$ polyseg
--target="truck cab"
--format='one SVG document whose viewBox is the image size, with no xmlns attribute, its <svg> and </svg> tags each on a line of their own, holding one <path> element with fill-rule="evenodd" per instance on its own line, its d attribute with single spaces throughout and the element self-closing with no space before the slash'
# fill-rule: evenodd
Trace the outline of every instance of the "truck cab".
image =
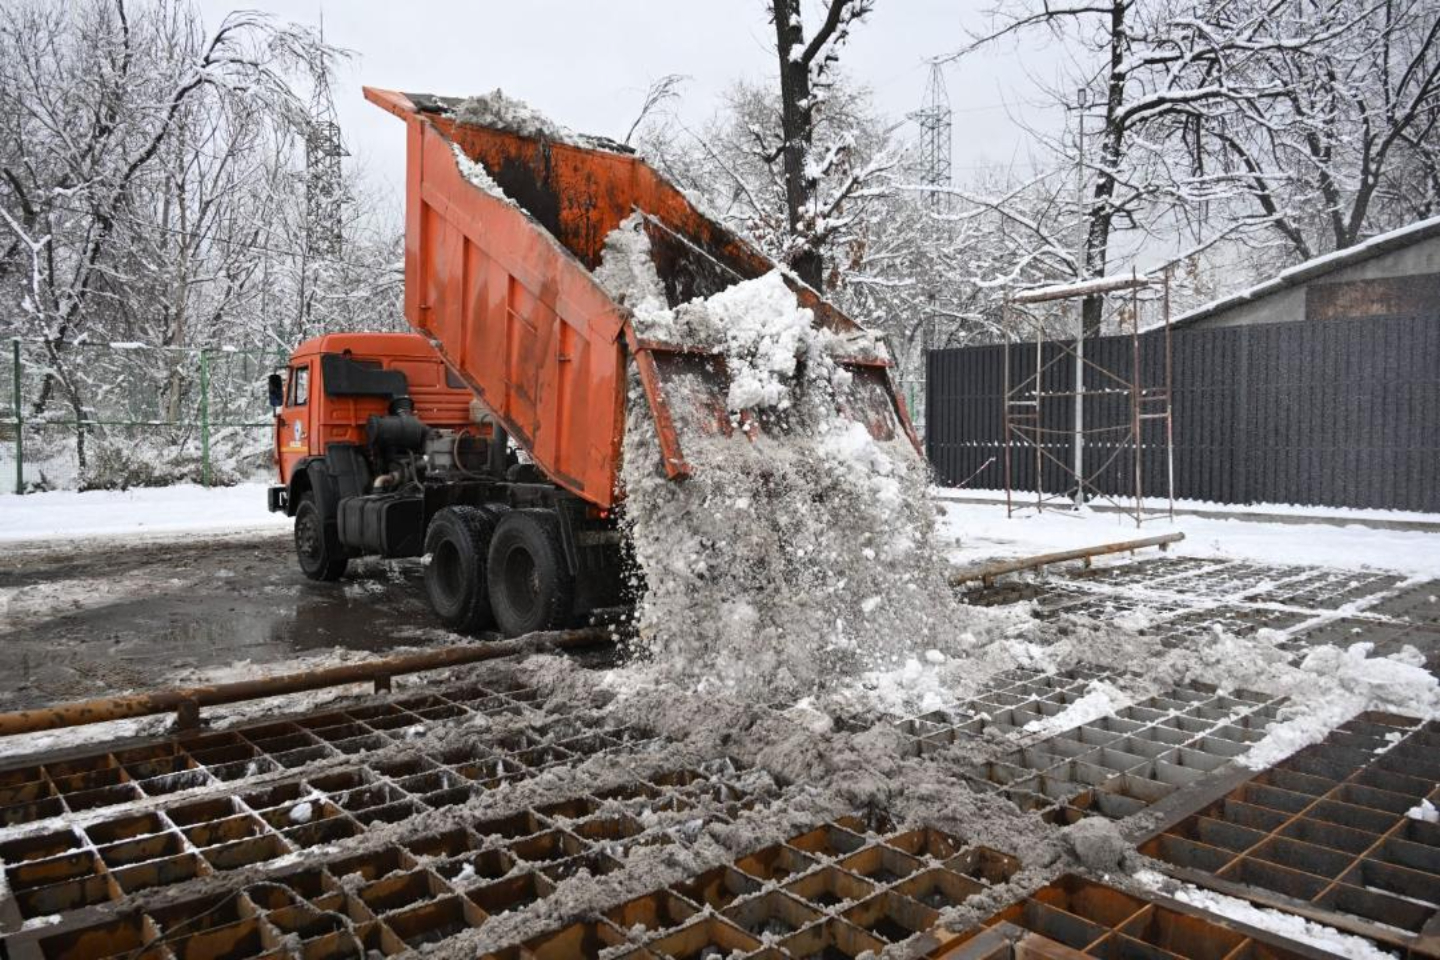
<svg viewBox="0 0 1440 960">
<path fill-rule="evenodd" d="M 386 415 L 392 396 L 410 396 L 416 417 L 437 428 L 465 431 L 488 440 L 493 430 L 487 416 L 476 423 L 472 389 L 449 369 L 423 336 L 411 333 L 347 333 L 326 335 L 303 342 L 293 353 L 283 377 L 282 403 L 276 406 L 275 452 L 280 484 L 271 488 L 271 510 L 285 509 L 289 516 L 295 513 L 288 501 L 292 477 L 303 472 L 312 457 L 324 457 L 328 444 L 364 444 L 366 425 L 371 415 Z"/>
<path fill-rule="evenodd" d="M 553 484 L 534 465 L 522 463 L 470 384 L 450 369 L 424 335 L 402 333 L 329 334 L 302 343 L 270 385 L 278 482 L 268 490 L 268 509 L 293 517 L 297 562 L 307 578 L 324 581 L 342 578 L 351 559 L 364 556 L 395 558 L 429 556 L 424 578 L 432 607 L 446 625 L 468 633 L 496 629 L 511 636 L 563 626 L 596 607 L 614 603 L 619 586 L 615 553 L 620 539 L 613 519 Z"/>
</svg>

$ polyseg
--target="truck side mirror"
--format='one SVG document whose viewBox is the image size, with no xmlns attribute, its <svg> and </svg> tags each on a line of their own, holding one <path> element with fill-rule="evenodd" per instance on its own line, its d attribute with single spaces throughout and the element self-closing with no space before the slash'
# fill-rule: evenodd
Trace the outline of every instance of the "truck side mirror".
<svg viewBox="0 0 1440 960">
<path fill-rule="evenodd" d="M 279 409 L 284 406 L 284 384 L 282 376 L 277 373 L 271 373 L 268 378 L 268 400 L 272 410 L 278 413 Z"/>
</svg>

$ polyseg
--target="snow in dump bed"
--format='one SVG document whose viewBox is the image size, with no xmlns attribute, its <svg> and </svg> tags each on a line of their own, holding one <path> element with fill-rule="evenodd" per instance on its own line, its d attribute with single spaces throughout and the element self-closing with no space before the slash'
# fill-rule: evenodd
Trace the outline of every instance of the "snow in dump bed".
<svg viewBox="0 0 1440 960">
<path fill-rule="evenodd" d="M 837 413 L 853 384 L 850 372 L 835 359 L 847 346 L 831 331 L 816 327 L 777 272 L 739 283 L 709 298 L 666 309 L 639 224 L 632 218 L 612 235 L 597 277 L 615 298 L 633 309 L 637 334 L 712 350 L 724 358 L 729 381 L 722 395 L 732 426 L 727 436 L 703 413 L 717 386 L 702 375 L 666 378 L 665 391 L 692 476 L 678 483 L 665 478 L 650 408 L 637 381 L 630 390 L 624 452 L 625 516 L 646 590 L 638 611 L 640 643 L 653 657 L 653 668 L 688 687 L 713 685 L 767 701 L 813 693 L 870 670 L 890 668 L 965 633 L 967 619 L 985 616 L 960 606 L 948 587 L 936 543 L 926 464 L 895 422 L 893 439 L 876 440 L 865 426 Z"/>
<path fill-rule="evenodd" d="M 455 107 L 451 115 L 461 123 L 504 130 L 528 137 L 574 143 L 576 135 L 539 112 L 522 100 L 509 97 L 498 87 L 489 93 L 466 98 Z"/>
<path fill-rule="evenodd" d="M 482 164 L 469 158 L 459 144 L 452 144 L 452 148 L 456 158 L 457 166 L 462 175 L 471 183 L 487 193 L 514 206 L 513 201 L 508 197 Z"/>
<path fill-rule="evenodd" d="M 499 87 L 487 94 L 469 97 L 459 102 L 449 114 L 459 123 L 508 131 L 522 136 L 554 142 L 569 144 L 593 150 L 623 151 L 628 152 L 628 148 L 602 137 L 575 132 L 552 120 L 523 101 L 506 95 Z"/>
</svg>

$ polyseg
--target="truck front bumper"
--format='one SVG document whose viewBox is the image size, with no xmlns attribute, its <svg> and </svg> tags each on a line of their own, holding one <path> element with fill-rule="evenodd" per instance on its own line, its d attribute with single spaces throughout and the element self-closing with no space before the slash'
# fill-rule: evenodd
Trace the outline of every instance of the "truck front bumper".
<svg viewBox="0 0 1440 960">
<path fill-rule="evenodd" d="M 267 507 L 270 512 L 288 512 L 288 489 L 284 486 L 272 486 L 267 489 Z"/>
</svg>

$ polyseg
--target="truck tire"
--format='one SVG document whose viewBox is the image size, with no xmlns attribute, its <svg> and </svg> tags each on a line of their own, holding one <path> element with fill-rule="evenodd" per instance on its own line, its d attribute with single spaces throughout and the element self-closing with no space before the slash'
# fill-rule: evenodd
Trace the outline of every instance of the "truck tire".
<svg viewBox="0 0 1440 960">
<path fill-rule="evenodd" d="M 508 511 L 500 519 L 490 546 L 487 576 L 491 603 L 497 625 L 510 638 L 534 631 L 557 629 L 565 625 L 572 614 L 575 584 L 564 554 L 558 517 L 548 509 L 521 509 Z"/>
<path fill-rule="evenodd" d="M 317 505 L 313 492 L 307 490 L 301 496 L 295 512 L 294 537 L 299 566 L 307 578 L 319 581 L 335 581 L 344 576 L 348 563 L 348 558 L 332 524 L 327 524 Z"/>
<path fill-rule="evenodd" d="M 424 549 L 430 559 L 425 568 L 424 582 L 432 609 L 446 626 L 458 632 L 475 633 L 489 628 L 494 624 L 487 588 L 486 566 L 489 548 L 496 523 L 495 514 L 487 509 L 469 506 L 455 506 L 440 510 L 431 521 L 426 536 Z"/>
</svg>

